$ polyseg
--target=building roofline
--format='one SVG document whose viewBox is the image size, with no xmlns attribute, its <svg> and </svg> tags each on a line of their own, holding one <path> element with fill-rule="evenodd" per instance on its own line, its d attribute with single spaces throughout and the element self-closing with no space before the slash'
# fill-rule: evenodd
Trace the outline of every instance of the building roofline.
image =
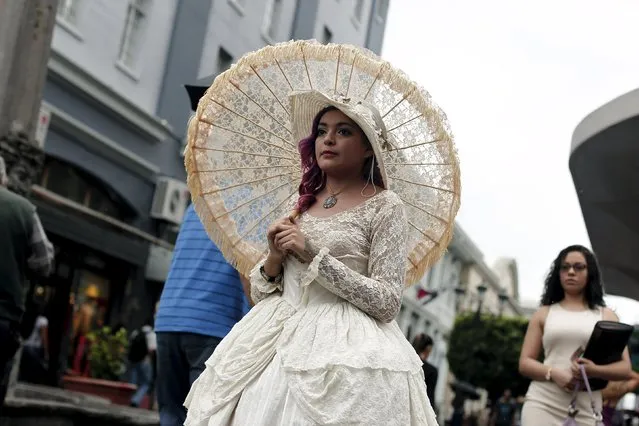
<svg viewBox="0 0 639 426">
<path fill-rule="evenodd" d="M 571 155 L 584 143 L 596 135 L 613 126 L 619 123 L 639 115 L 639 88 L 622 95 L 608 102 L 587 115 L 576 127 L 573 133 L 571 143 Z"/>
</svg>

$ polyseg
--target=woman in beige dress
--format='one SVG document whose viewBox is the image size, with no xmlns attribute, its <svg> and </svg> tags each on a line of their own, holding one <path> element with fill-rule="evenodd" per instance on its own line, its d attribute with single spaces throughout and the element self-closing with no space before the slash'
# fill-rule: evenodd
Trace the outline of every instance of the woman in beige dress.
<svg viewBox="0 0 639 426">
<path fill-rule="evenodd" d="M 597 321 L 601 320 L 618 321 L 617 315 L 605 306 L 603 288 L 597 262 L 592 252 L 583 246 L 573 245 L 562 250 L 557 257 L 546 280 L 540 308 L 531 318 L 520 355 L 519 367 L 520 373 L 533 380 L 528 390 L 522 412 L 522 426 L 560 426 L 566 418 L 574 387 L 580 377 L 578 364 L 583 364 L 588 377 L 610 380 L 627 380 L 631 372 L 628 350 L 625 350 L 621 361 L 608 365 L 598 365 L 584 358 L 572 359 L 577 349 L 585 347 Z M 577 414 L 575 419 L 579 426 L 595 426 L 596 421 L 587 392 L 580 392 L 576 402 Z M 594 391 L 593 395 L 597 413 L 602 411 L 602 397 L 600 391 Z M 544 362 L 537 361 L 543 347 Z"/>
</svg>

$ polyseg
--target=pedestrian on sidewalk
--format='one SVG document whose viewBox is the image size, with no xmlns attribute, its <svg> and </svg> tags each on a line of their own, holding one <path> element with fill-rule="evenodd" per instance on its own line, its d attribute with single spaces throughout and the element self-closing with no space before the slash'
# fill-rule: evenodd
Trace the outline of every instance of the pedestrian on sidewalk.
<svg viewBox="0 0 639 426">
<path fill-rule="evenodd" d="M 44 383 L 49 367 L 49 348 L 48 329 L 49 323 L 48 319 L 44 314 L 44 306 L 40 303 L 37 308 L 38 314 L 36 318 L 31 332 L 28 338 L 24 341 L 23 352 L 21 358 L 19 380 L 24 381 L 29 383 L 40 384 Z"/>
<path fill-rule="evenodd" d="M 156 389 L 161 426 L 182 426 L 186 418 L 186 409 L 183 404 L 191 386 L 205 368 L 205 362 L 230 330 L 250 309 L 249 283 L 226 261 L 218 248 L 210 239 L 191 204 L 185 214 L 175 247 L 171 267 L 157 309 L 155 324 L 157 339 L 157 370 Z M 189 91 L 193 112 L 205 90 Z"/>
<path fill-rule="evenodd" d="M 516 401 L 512 396 L 511 389 L 505 389 L 501 397 L 496 401 L 491 418 L 490 426 L 514 426 L 515 422 L 515 416 L 517 407 L 516 405 Z"/>
<path fill-rule="evenodd" d="M 428 396 L 431 404 L 434 410 L 436 409 L 435 398 L 435 393 L 438 377 L 438 371 L 436 367 L 428 362 L 428 359 L 432 351 L 434 344 L 433 340 L 428 334 L 421 333 L 414 338 L 413 342 L 413 346 L 423 363 L 422 369 L 424 373 Z"/>
<path fill-rule="evenodd" d="M 604 426 L 616 426 L 622 424 L 623 414 L 621 411 L 616 408 L 619 402 L 627 393 L 634 392 L 639 386 L 639 375 L 637 372 L 633 371 L 630 379 L 623 381 L 612 381 L 602 390 L 603 408 L 602 413 Z"/>
<path fill-rule="evenodd" d="M 150 320 L 143 326 L 139 329 L 133 331 L 131 335 L 128 357 L 130 363 L 131 383 L 137 386 L 137 390 L 132 397 L 130 403 L 131 407 L 140 407 L 144 397 L 148 394 L 154 379 L 153 357 L 155 356 L 157 348 L 157 341 L 156 334 L 152 326 L 154 320 Z"/>
<path fill-rule="evenodd" d="M 602 277 L 596 257 L 589 249 L 580 245 L 571 245 L 560 252 L 553 262 L 546 279 L 540 307 L 530 319 L 520 354 L 519 372 L 532 380 L 522 409 L 521 426 L 543 426 L 561 424 L 568 416 L 575 386 L 581 379 L 581 373 L 577 363 L 582 364 L 589 379 L 595 378 L 611 381 L 628 380 L 631 374 L 631 365 L 628 350 L 624 350 L 621 361 L 600 366 L 584 358 L 577 358 L 576 349 L 586 347 L 596 323 L 602 320 L 619 322 L 619 318 L 611 309 L 606 307 Z M 576 424 L 583 425 L 593 424 L 593 416 L 600 416 L 602 407 L 602 391 L 593 391 L 591 396 L 586 392 L 578 392 L 574 403 Z M 543 352 L 543 362 L 538 361 Z"/>
<path fill-rule="evenodd" d="M 8 190 L 8 178 L 4 159 L 0 156 L 0 253 L 0 317 L 0 406 L 4 403 L 14 356 L 20 346 L 20 326 L 25 308 L 26 288 L 26 276 L 29 270 L 43 276 L 48 276 L 52 269 L 54 250 L 45 233 L 34 205 L 26 199 Z"/>
<path fill-rule="evenodd" d="M 156 319 L 158 375 L 156 384 L 161 426 L 182 426 L 186 418 L 186 410 L 183 405 L 191 385 L 205 368 L 205 364 L 219 343 L 250 308 L 238 273 L 224 258 L 219 250 L 210 240 L 192 206 L 187 209 L 175 248 L 171 268 L 162 293 Z"/>
</svg>

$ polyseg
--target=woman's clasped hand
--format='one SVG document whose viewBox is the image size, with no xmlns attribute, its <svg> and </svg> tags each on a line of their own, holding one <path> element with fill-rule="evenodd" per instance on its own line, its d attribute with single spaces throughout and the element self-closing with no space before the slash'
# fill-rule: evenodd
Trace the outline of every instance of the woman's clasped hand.
<svg viewBox="0 0 639 426">
<path fill-rule="evenodd" d="M 579 366 L 583 365 L 587 377 L 598 377 L 597 365 L 592 361 L 585 358 L 578 358 L 572 362 L 571 369 L 573 376 L 576 380 L 583 381 L 581 373 Z"/>
<path fill-rule="evenodd" d="M 306 240 L 304 235 L 301 231 L 298 223 L 289 217 L 284 217 L 274 222 L 267 230 L 267 237 L 269 245 L 270 254 L 276 256 L 282 261 L 287 254 L 291 254 L 303 262 L 310 262 L 310 257 L 306 251 Z"/>
<path fill-rule="evenodd" d="M 562 369 L 555 369 L 557 370 L 552 370 L 551 375 L 552 381 L 558 386 L 568 392 L 572 391 L 577 383 L 581 381 L 581 378 L 573 375 L 570 370 Z"/>
</svg>

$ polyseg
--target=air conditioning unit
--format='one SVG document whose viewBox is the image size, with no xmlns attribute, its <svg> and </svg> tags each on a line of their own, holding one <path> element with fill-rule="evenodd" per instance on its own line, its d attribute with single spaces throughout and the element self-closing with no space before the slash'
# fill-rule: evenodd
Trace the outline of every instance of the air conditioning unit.
<svg viewBox="0 0 639 426">
<path fill-rule="evenodd" d="M 182 221 L 183 217 L 189 202 L 190 193 L 185 183 L 179 180 L 167 177 L 161 177 L 157 181 L 150 214 L 151 218 L 164 220 L 179 225 Z"/>
</svg>

